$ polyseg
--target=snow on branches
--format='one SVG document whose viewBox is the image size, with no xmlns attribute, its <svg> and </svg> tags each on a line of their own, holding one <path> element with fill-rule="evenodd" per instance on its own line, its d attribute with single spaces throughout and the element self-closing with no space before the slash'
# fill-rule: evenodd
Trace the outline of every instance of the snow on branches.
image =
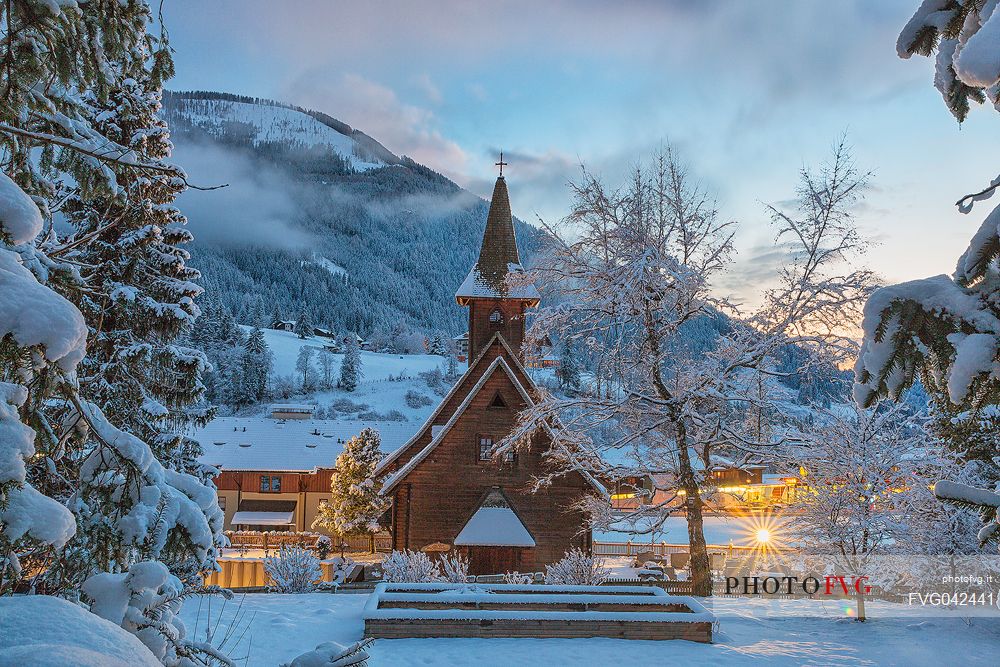
<svg viewBox="0 0 1000 667">
<path fill-rule="evenodd" d="M 322 572 L 319 561 L 311 551 L 296 545 L 281 545 L 277 556 L 269 556 L 264 559 L 264 570 L 266 574 L 273 583 L 273 589 L 280 593 L 302 593 L 314 590 L 318 581 L 322 578 Z"/>
<path fill-rule="evenodd" d="M 969 110 L 969 102 L 983 103 L 987 98 L 1000 110 L 1000 37 L 1000 13 L 995 0 L 923 0 L 915 13 L 900 32 L 896 45 L 899 57 L 906 59 L 915 54 L 928 56 L 937 51 L 934 84 L 943 97 L 949 109 L 959 121 L 964 120 Z"/>
<path fill-rule="evenodd" d="M 546 566 L 545 583 L 551 585 L 582 585 L 595 586 L 604 583 L 610 576 L 610 570 L 604 567 L 604 561 L 598 557 L 589 556 L 578 549 L 572 549 L 558 562 Z"/>
<path fill-rule="evenodd" d="M 794 209 L 769 208 L 787 260 L 776 287 L 765 294 L 761 310 L 743 317 L 738 307 L 712 289 L 712 285 L 731 264 L 733 223 L 721 219 L 713 202 L 670 148 L 655 156 L 650 166 L 637 168 L 623 188 L 611 188 L 585 171 L 581 183 L 573 186 L 575 202 L 566 233 L 551 225 L 549 256 L 527 279 L 561 291 L 561 301 L 538 312 L 525 345 L 537 345 L 546 339 L 565 341 L 592 360 L 592 382 L 566 397 L 541 390 L 537 403 L 522 413 L 513 433 L 497 445 L 497 452 L 527 445 L 538 429 L 554 428 L 557 434 L 547 455 L 557 474 L 573 471 L 606 481 L 627 483 L 630 478 L 653 479 L 656 501 L 643 504 L 624 518 L 633 523 L 640 518 L 655 531 L 680 499 L 687 509 L 696 594 L 710 594 L 710 573 L 701 520 L 704 473 L 721 454 L 756 455 L 786 438 L 782 428 L 748 416 L 767 414 L 774 402 L 770 389 L 775 377 L 799 372 L 799 367 L 778 370 L 780 354 L 791 346 L 809 351 L 809 363 L 838 361 L 855 350 L 839 323 L 849 319 L 869 291 L 870 271 L 849 269 L 853 259 L 866 249 L 853 224 L 851 210 L 864 192 L 869 176 L 855 169 L 844 141 L 839 143 L 830 164 L 818 172 L 803 171 Z M 585 506 L 598 526 L 607 519 L 608 501 L 595 500 Z M 712 338 L 703 345 L 693 345 L 690 329 L 709 328 Z"/>
<path fill-rule="evenodd" d="M 115 574 L 101 573 L 89 577 L 82 586 L 83 595 L 91 601 L 91 612 L 127 630 L 138 638 L 166 666 L 233 665 L 231 660 L 208 643 L 186 638 L 186 628 L 178 616 L 186 593 L 182 584 L 161 562 L 143 561 L 133 564 L 127 572 Z"/>
<path fill-rule="evenodd" d="M 382 564 L 383 574 L 383 580 L 392 583 L 427 583 L 441 580 L 441 574 L 439 566 L 425 552 L 405 550 L 391 552 L 389 556 L 385 558 Z"/>
<path fill-rule="evenodd" d="M 366 428 L 345 443 L 344 450 L 337 458 L 331 480 L 331 496 L 329 501 L 321 505 L 313 526 L 322 526 L 341 535 L 352 535 L 378 532 L 378 521 L 390 502 L 379 493 L 380 486 L 372 477 L 382 458 L 379 432 L 374 429 Z"/>
</svg>

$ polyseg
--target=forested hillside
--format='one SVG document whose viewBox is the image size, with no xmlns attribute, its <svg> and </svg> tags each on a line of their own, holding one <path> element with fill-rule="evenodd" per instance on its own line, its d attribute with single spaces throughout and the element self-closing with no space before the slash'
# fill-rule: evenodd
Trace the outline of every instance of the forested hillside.
<svg viewBox="0 0 1000 667">
<path fill-rule="evenodd" d="M 441 175 L 404 157 L 397 157 L 372 138 L 326 115 L 256 98 L 203 92 L 166 94 L 164 111 L 179 158 L 211 152 L 233 162 L 249 162 L 248 170 L 268 174 L 261 187 L 290 202 L 280 219 L 281 233 L 289 242 L 274 242 L 250 233 L 203 233 L 215 223 L 210 209 L 184 205 L 195 233 L 191 263 L 202 271 L 205 289 L 246 324 L 270 318 L 277 311 L 292 320 L 305 310 L 315 325 L 354 331 L 365 336 L 404 328 L 464 332 L 464 312 L 454 304 L 453 293 L 476 259 L 489 205 Z M 522 254 L 529 263 L 537 247 L 540 231 L 516 220 Z M 270 220 L 253 220 L 253 211 L 244 220 L 248 230 L 271 224 Z M 212 193 L 197 193 L 203 200 Z"/>
</svg>

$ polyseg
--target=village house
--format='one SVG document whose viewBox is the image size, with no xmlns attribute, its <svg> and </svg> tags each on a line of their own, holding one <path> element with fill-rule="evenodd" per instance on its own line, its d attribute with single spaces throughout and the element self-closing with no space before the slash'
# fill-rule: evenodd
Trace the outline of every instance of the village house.
<svg viewBox="0 0 1000 667">
<path fill-rule="evenodd" d="M 221 417 L 196 430 L 192 436 L 203 448 L 202 462 L 219 468 L 222 472 L 215 480 L 220 508 L 225 512 L 225 530 L 310 531 L 320 504 L 330 499 L 330 479 L 336 460 L 347 441 L 368 426 L 380 432 L 383 451 L 388 453 L 402 445 L 413 434 L 413 426 L 402 422 L 368 422 L 312 419 L 312 413 L 298 410 L 308 406 L 274 405 L 269 417 Z"/>
<path fill-rule="evenodd" d="M 469 308 L 468 368 L 418 432 L 380 465 L 379 473 L 384 476 L 382 492 L 391 499 L 391 534 L 394 549 L 452 548 L 468 556 L 470 574 L 534 571 L 562 558 L 571 547 L 590 551 L 591 533 L 586 516 L 575 505 L 586 494 L 607 494 L 597 481 L 577 473 L 560 476 L 542 490 L 532 491 L 532 479 L 549 471 L 544 455 L 553 434 L 538 435 L 528 448 L 495 460 L 493 446 L 510 433 L 518 413 L 534 401 L 538 391 L 523 365 L 522 344 L 524 340 L 526 310 L 539 304 L 539 292 L 531 284 L 511 284 L 510 275 L 522 272 L 505 180 L 501 174 L 496 182 L 478 260 L 455 295 L 458 303 Z"/>
</svg>

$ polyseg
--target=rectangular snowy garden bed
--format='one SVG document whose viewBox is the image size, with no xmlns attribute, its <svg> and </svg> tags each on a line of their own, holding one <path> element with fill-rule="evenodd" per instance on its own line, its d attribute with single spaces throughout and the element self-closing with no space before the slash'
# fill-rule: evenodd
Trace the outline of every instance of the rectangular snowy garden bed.
<svg viewBox="0 0 1000 667">
<path fill-rule="evenodd" d="M 364 615 L 366 636 L 384 638 L 429 637 L 607 637 L 629 639 L 681 639 L 711 643 L 714 618 L 695 598 L 670 595 L 656 587 L 515 585 L 493 584 L 383 584 L 378 585 L 366 604 Z"/>
</svg>

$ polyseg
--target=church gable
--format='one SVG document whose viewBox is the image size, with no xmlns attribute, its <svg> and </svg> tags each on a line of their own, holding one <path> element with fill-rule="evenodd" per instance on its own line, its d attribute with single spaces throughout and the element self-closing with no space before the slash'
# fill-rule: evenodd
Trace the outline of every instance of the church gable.
<svg viewBox="0 0 1000 667">
<path fill-rule="evenodd" d="M 390 473 L 405 465 L 426 446 L 431 442 L 435 434 L 445 426 L 485 374 L 491 371 L 493 362 L 499 358 L 503 359 L 509 371 L 520 385 L 531 396 L 535 391 L 535 385 L 506 341 L 498 333 L 471 364 L 469 368 L 457 382 L 417 433 L 402 447 L 385 459 L 379 467 L 378 473 Z M 514 405 L 509 400 L 504 398 L 508 406 Z"/>
<path fill-rule="evenodd" d="M 414 470 L 420 463 L 434 452 L 435 458 L 445 456 L 452 457 L 461 462 L 466 459 L 486 465 L 496 465 L 485 451 L 508 434 L 517 414 L 529 404 L 532 398 L 504 357 L 498 355 L 480 376 L 478 381 L 464 397 L 461 403 L 452 411 L 449 420 L 439 428 L 428 428 L 430 438 L 423 448 L 398 462 L 399 468 L 384 481 L 382 493 L 388 493 Z M 496 405 L 498 397 L 503 406 Z"/>
</svg>

